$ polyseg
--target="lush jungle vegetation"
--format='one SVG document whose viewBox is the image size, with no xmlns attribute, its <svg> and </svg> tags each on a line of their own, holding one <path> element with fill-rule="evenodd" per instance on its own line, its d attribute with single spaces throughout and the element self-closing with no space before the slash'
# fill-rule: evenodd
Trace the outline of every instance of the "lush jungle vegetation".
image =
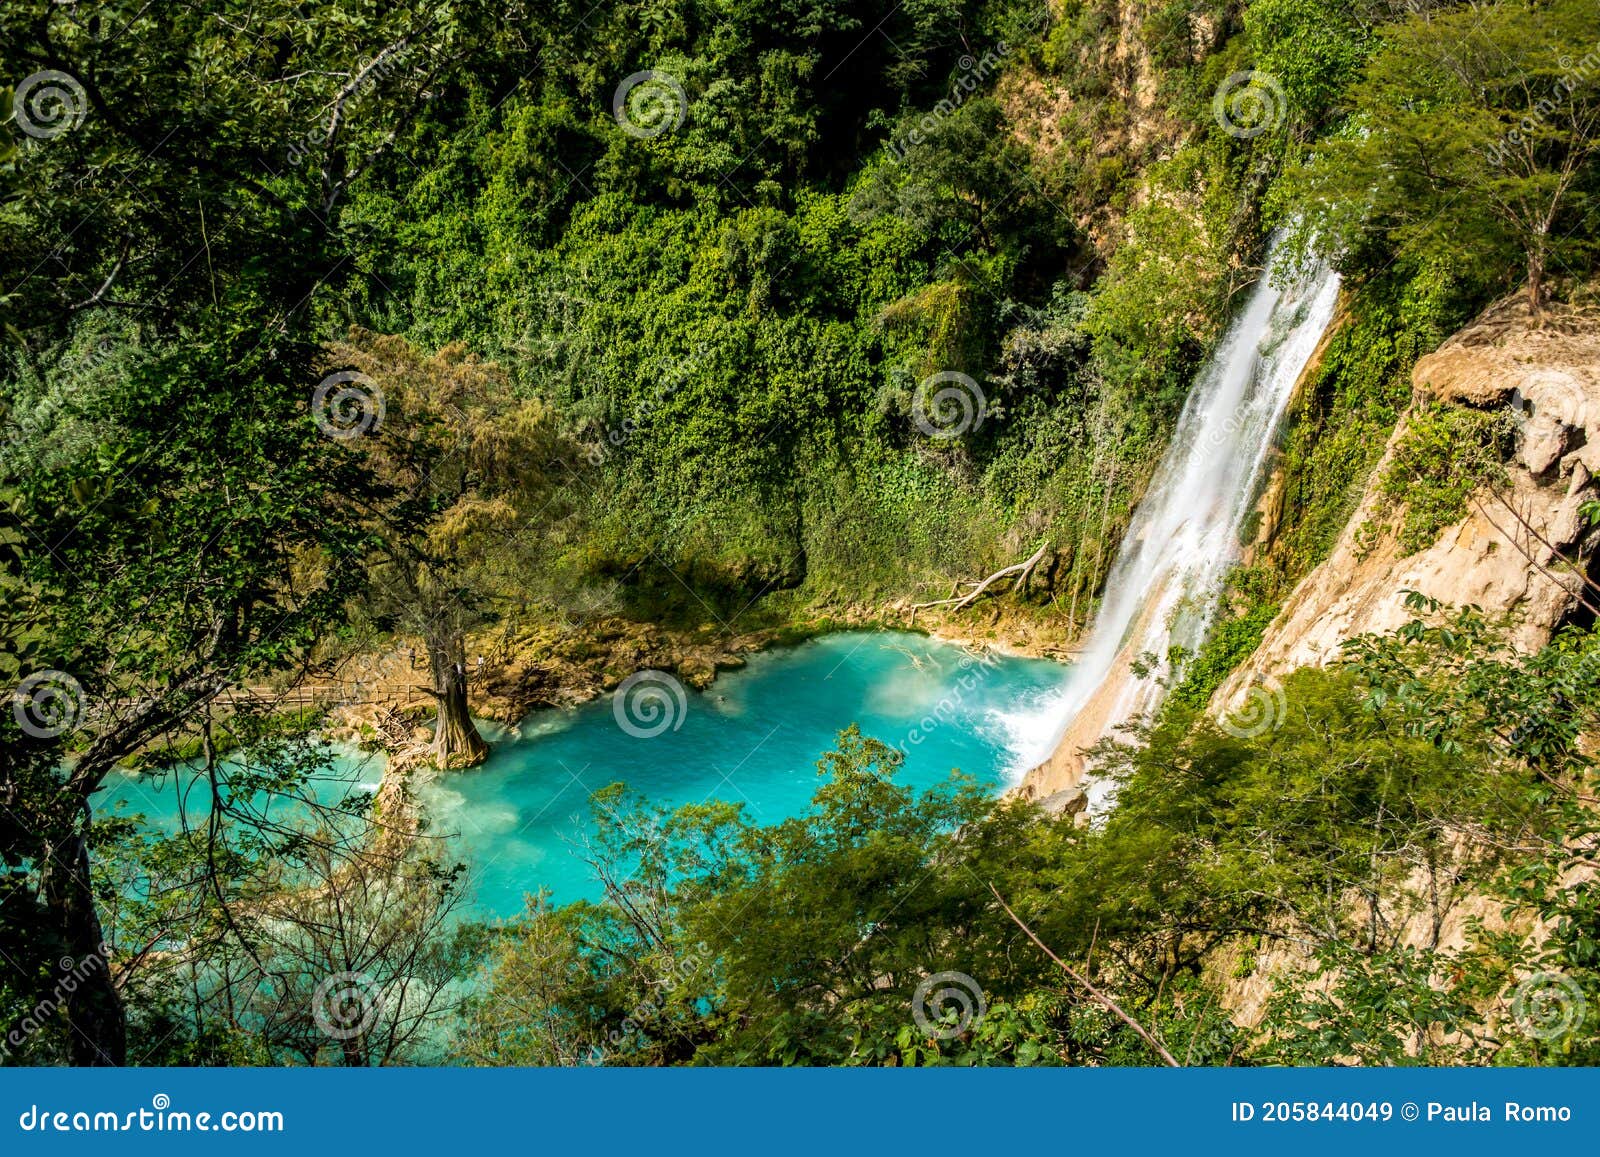
<svg viewBox="0 0 1600 1157">
<path fill-rule="evenodd" d="M 1497 296 L 1518 291 L 1536 308 L 1592 294 L 1600 116 L 1600 17 L 1590 0 L 916 0 L 642 0 L 611 5 L 341 0 L 168 8 L 23 0 L 0 14 L 0 274 L 0 680 L 17 695 L 0 722 L 0 991 L 8 1063 L 1152 1063 L 1595 1061 L 1593 1031 L 1529 1035 L 1516 977 L 1550 971 L 1600 1009 L 1593 780 L 1585 745 L 1597 699 L 1592 637 L 1574 631 L 1535 657 L 1509 655 L 1472 611 L 1422 606 L 1407 633 L 1353 644 L 1346 665 L 1294 677 L 1290 722 L 1255 740 L 1223 733 L 1199 711 L 1302 574 L 1328 553 L 1408 396 L 1410 364 Z M 488 929 L 460 920 L 461 870 L 397 795 L 282 815 L 328 757 L 311 714 L 256 711 L 238 689 L 294 686 L 353 650 L 417 640 L 439 705 L 438 764 L 474 757 L 464 639 L 483 628 L 609 616 L 722 633 L 934 592 L 1050 545 L 1025 611 L 1073 633 L 1091 620 L 1113 552 L 1186 393 L 1276 230 L 1345 276 L 1347 316 L 1285 433 L 1286 518 L 1272 545 L 1232 578 L 1235 617 L 1196 658 L 1165 712 L 1113 756 L 1123 785 L 1108 822 L 1087 830 L 959 784 L 921 797 L 895 786 L 893 749 L 850 730 L 823 760 L 814 815 L 765 829 L 724 805 L 665 815 L 613 789 L 593 859 L 610 897 Z M 197 757 L 216 807 L 175 839 L 95 810 L 111 770 L 163 748 Z M 1462 498 L 1450 427 L 1423 428 L 1405 533 L 1424 538 Z M 911 1017 L 919 984 L 958 943 L 986 1015 L 933 1033 Z M 330 1033 L 313 1012 L 330 978 L 362 974 L 392 996 L 358 1031 Z M 1263 985 L 1265 1011 L 1247 1027 L 1221 1004 L 1220 986 L 1261 972 L 1321 979 Z M 1442 915 L 1471 900 L 1478 917 L 1464 950 L 1439 947 Z"/>
</svg>

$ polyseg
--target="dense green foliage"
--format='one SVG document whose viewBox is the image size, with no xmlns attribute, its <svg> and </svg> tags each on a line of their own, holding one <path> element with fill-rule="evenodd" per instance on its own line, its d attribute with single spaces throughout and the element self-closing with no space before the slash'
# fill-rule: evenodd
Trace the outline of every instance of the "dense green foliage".
<svg viewBox="0 0 1600 1157">
<path fill-rule="evenodd" d="M 1404 432 L 1394 445 L 1392 457 L 1379 480 L 1379 492 L 1389 501 L 1405 509 L 1398 537 L 1402 550 L 1410 554 L 1432 543 L 1443 529 L 1465 516 L 1470 498 L 1480 487 L 1500 480 L 1513 436 L 1509 414 L 1490 414 L 1436 404 L 1414 408 Z"/>
<path fill-rule="evenodd" d="M 1504 653 L 1477 614 L 1418 606 L 1425 615 L 1394 637 L 1357 639 L 1342 669 L 1296 673 L 1262 728 L 1225 727 L 1176 711 L 1120 752 L 1117 808 L 1092 828 L 1041 817 L 1024 803 L 987 804 L 958 780 L 919 797 L 892 782 L 898 753 L 851 730 L 821 763 L 814 813 L 767 828 L 755 825 L 733 804 L 654 814 L 613 787 L 594 800 L 603 835 L 591 855 L 609 891 L 606 903 L 531 911 L 525 924 L 502 930 L 489 987 L 464 1039 L 469 1056 L 494 1063 L 831 1063 L 835 1064 L 1152 1063 L 1151 1050 L 1076 978 L 1063 974 L 996 902 L 1001 896 L 1037 936 L 1189 1063 L 1595 1062 L 1600 1056 L 1580 1014 L 1552 1033 L 1507 1011 L 1526 972 L 1560 973 L 1591 1003 L 1600 995 L 1593 886 L 1565 887 L 1563 873 L 1594 870 L 1600 825 L 1584 800 L 1594 780 L 1578 738 L 1600 707 L 1595 638 L 1572 634 L 1529 660 Z M 1259 1024 L 1234 1024 L 1222 1006 L 1227 981 L 1273 959 L 1331 984 L 1283 984 Z M 1461 947 L 1440 938 L 1443 927 L 1486 895 L 1494 901 Z M 917 996 L 926 976 L 961 972 L 967 1005 Z M 1563 929 L 1535 950 L 1505 931 L 1536 915 Z"/>
<path fill-rule="evenodd" d="M 1600 144 L 1600 58 L 1596 54 L 1596 12 L 1588 0 L 1555 0 L 1542 4 L 1499 3 L 1482 17 L 1476 6 L 1458 6 L 1383 28 L 1364 73 L 1348 94 L 1350 121 L 1312 156 L 1301 176 L 1324 242 L 1357 255 L 1376 247 L 1380 261 L 1399 259 L 1419 265 L 1434 263 L 1509 287 L 1521 262 L 1529 301 L 1536 309 L 1546 299 L 1549 275 L 1581 276 L 1594 250 L 1583 224 L 1596 187 L 1592 161 Z"/>
<path fill-rule="evenodd" d="M 424 345 L 461 340 L 503 361 L 524 387 L 554 401 L 600 467 L 585 489 L 591 529 L 577 573 L 625 580 L 619 597 L 652 614 L 733 615 L 758 595 L 800 587 L 802 599 L 841 600 L 940 585 L 994 560 L 1025 523 L 1064 544 L 1055 589 L 1084 616 L 1117 536 L 1192 373 L 1242 278 L 1232 267 L 1258 245 L 1250 208 L 1262 179 L 1231 153 L 1201 100 L 1182 113 L 1196 139 L 1152 177 L 1169 195 L 1148 200 L 1095 293 L 1081 297 L 1102 259 L 1081 228 L 1084 170 L 1007 136 L 1020 98 L 995 87 L 1001 67 L 1051 67 L 1031 6 L 969 3 L 909 8 L 818 5 L 639 22 L 626 6 L 576 35 L 530 79 L 491 99 L 492 74 L 471 80 L 458 100 L 415 125 L 386 172 L 355 195 L 372 282 L 350 306 L 373 329 L 402 329 Z M 917 423 L 920 384 L 940 371 L 968 374 L 983 395 L 975 424 L 958 438 L 930 437 Z M 665 116 L 644 139 L 607 115 L 611 86 L 637 66 L 667 72 L 682 90 L 658 90 Z M 1097 172 L 1093 206 L 1126 199 L 1145 174 L 1131 143 L 1076 157 Z M 1115 65 L 1087 50 L 1107 35 L 1103 4 L 1068 70 L 1103 94 L 1124 83 Z M 831 38 L 879 24 L 882 28 L 836 73 Z M 1166 65 L 1173 87 L 1199 90 L 1202 48 Z M 882 56 L 889 41 L 916 55 L 916 67 Z"/>
<path fill-rule="evenodd" d="M 497 929 L 490 991 L 529 1014 L 513 1028 L 484 1005 L 458 1026 L 461 1056 L 490 1061 L 1148 1062 L 1151 1049 L 1078 981 L 1065 979 L 994 902 L 993 885 L 1044 941 L 1110 989 L 1185 1060 L 1591 1059 L 1592 1041 L 1448 1033 L 1503 1005 L 1515 969 L 1557 968 L 1595 997 L 1594 896 L 1562 874 L 1594 860 L 1577 733 L 1592 709 L 1591 641 L 1573 635 L 1526 662 L 1495 654 L 1472 619 L 1357 646 L 1354 670 L 1296 676 L 1280 728 L 1245 740 L 1197 715 L 1301 574 L 1328 552 L 1406 399 L 1410 364 L 1491 297 L 1527 279 L 1531 303 L 1582 293 L 1592 272 L 1599 22 L 1590 0 L 1195 0 L 783 0 L 386 4 L 341 0 L 178 8 L 22 0 L 0 14 L 0 80 L 10 93 L 0 157 L 0 685 L 61 688 L 49 725 L 0 714 L 1 1001 L 43 1015 L 20 1060 L 432 1060 L 447 1018 L 431 998 L 416 1021 L 334 1051 L 303 1016 L 319 973 L 361 970 L 444 994 L 470 969 L 478 933 L 450 923 L 456 875 L 397 799 L 279 828 L 253 805 L 260 795 L 298 800 L 320 751 L 249 705 L 376 632 L 431 629 L 463 718 L 465 631 L 505 618 L 616 613 L 723 630 L 938 590 L 1050 542 L 1026 610 L 1070 632 L 1089 622 L 1124 528 L 1194 376 L 1277 227 L 1338 264 L 1348 290 L 1343 321 L 1284 436 L 1281 515 L 1261 520 L 1213 636 L 1185 667 L 1168 711 L 1123 753 L 1120 807 L 1088 831 L 954 785 L 920 799 L 893 784 L 894 752 L 850 731 L 826 761 L 815 814 L 766 830 L 721 805 L 661 817 L 617 792 L 599 797 L 611 898 Z M 1387 483 L 1411 548 L 1449 522 L 1497 457 L 1493 418 L 1423 411 Z M 104 777 L 161 749 L 195 756 L 212 808 L 193 830 L 156 840 L 95 811 Z M 1555 929 L 1539 947 L 1486 925 L 1463 956 L 1400 943 L 1419 870 L 1446 891 L 1496 894 Z M 1219 1003 L 1214 969 L 1247 939 L 1306 946 L 1331 988 L 1287 988 L 1262 1025 L 1240 1027 Z M 327 421 L 328 370 L 389 381 L 395 403 L 381 443 L 355 444 Z M 945 967 L 981 977 L 989 1015 L 949 1036 L 909 1019 L 922 976 Z M 61 958 L 102 964 L 58 1001 Z M 407 393 L 460 369 L 484 388 Z M 1440 849 L 1464 837 L 1475 855 L 1447 866 Z M 162 1046 L 128 1057 L 128 1026 Z M 930 394 L 953 381 L 967 414 Z M 1505 862 L 1512 836 L 1537 850 Z"/>
</svg>

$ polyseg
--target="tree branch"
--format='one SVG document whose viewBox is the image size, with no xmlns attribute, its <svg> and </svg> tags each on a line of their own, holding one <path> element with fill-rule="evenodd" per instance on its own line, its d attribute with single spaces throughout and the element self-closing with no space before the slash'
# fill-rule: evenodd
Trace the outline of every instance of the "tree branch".
<svg viewBox="0 0 1600 1157">
<path fill-rule="evenodd" d="M 990 890 L 1008 915 L 1042 951 L 1095 999 L 1126 1024 L 1158 1054 L 1168 1066 L 1179 1068 L 1184 1067 L 1150 1032 L 1128 1014 L 1113 1000 L 1049 949 L 1029 927 L 1010 907 L 991 882 Z"/>
</svg>

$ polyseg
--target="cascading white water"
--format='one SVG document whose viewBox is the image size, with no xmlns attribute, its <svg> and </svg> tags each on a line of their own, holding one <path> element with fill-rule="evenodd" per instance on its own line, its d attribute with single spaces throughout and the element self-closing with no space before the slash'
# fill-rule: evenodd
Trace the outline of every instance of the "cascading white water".
<svg viewBox="0 0 1600 1157">
<path fill-rule="evenodd" d="M 1296 284 L 1280 288 L 1273 284 L 1280 256 L 1275 244 L 1267 270 L 1191 390 L 1167 452 L 1132 519 L 1106 583 L 1106 595 L 1089 638 L 1054 713 L 1058 723 L 1058 742 L 1085 746 L 1159 704 L 1172 647 L 1196 650 L 1211 627 L 1225 574 L 1240 555 L 1240 529 L 1253 510 L 1267 456 L 1294 387 L 1333 316 L 1339 289 L 1338 275 L 1323 266 Z M 1148 652 L 1157 662 L 1146 678 L 1136 678 L 1131 665 Z M 1104 801 L 1106 785 L 1090 783 L 1091 806 Z"/>
</svg>

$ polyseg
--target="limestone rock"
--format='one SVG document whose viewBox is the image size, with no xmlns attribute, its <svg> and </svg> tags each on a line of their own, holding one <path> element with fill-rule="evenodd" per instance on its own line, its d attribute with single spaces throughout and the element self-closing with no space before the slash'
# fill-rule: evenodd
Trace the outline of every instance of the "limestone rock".
<svg viewBox="0 0 1600 1157">
<path fill-rule="evenodd" d="M 1088 804 L 1088 796 L 1086 791 L 1081 785 L 1057 791 L 1041 800 L 1039 806 L 1047 813 L 1053 816 L 1076 816 L 1086 811 Z"/>
<path fill-rule="evenodd" d="M 1370 541 L 1371 527 L 1388 522 L 1376 483 L 1408 424 L 1404 416 L 1391 438 L 1384 458 L 1331 555 L 1296 586 L 1253 657 L 1221 686 L 1212 702 L 1218 708 L 1236 700 L 1257 679 L 1337 659 L 1342 641 L 1366 632 L 1388 633 L 1412 618 L 1402 592 L 1412 589 L 1454 605 L 1477 603 L 1489 617 L 1506 620 L 1511 644 L 1526 652 L 1540 649 L 1577 606 L 1583 578 L 1562 563 L 1564 558 L 1589 568 L 1598 538 L 1580 515 L 1580 506 L 1598 497 L 1594 478 L 1600 464 L 1600 315 L 1554 310 L 1535 322 L 1520 299 L 1503 301 L 1417 363 L 1412 378 L 1417 397 L 1476 407 L 1509 406 L 1520 427 L 1516 453 L 1506 467 L 1510 485 L 1474 495 L 1467 515 L 1421 552 L 1403 558 L 1392 532 Z"/>
</svg>

